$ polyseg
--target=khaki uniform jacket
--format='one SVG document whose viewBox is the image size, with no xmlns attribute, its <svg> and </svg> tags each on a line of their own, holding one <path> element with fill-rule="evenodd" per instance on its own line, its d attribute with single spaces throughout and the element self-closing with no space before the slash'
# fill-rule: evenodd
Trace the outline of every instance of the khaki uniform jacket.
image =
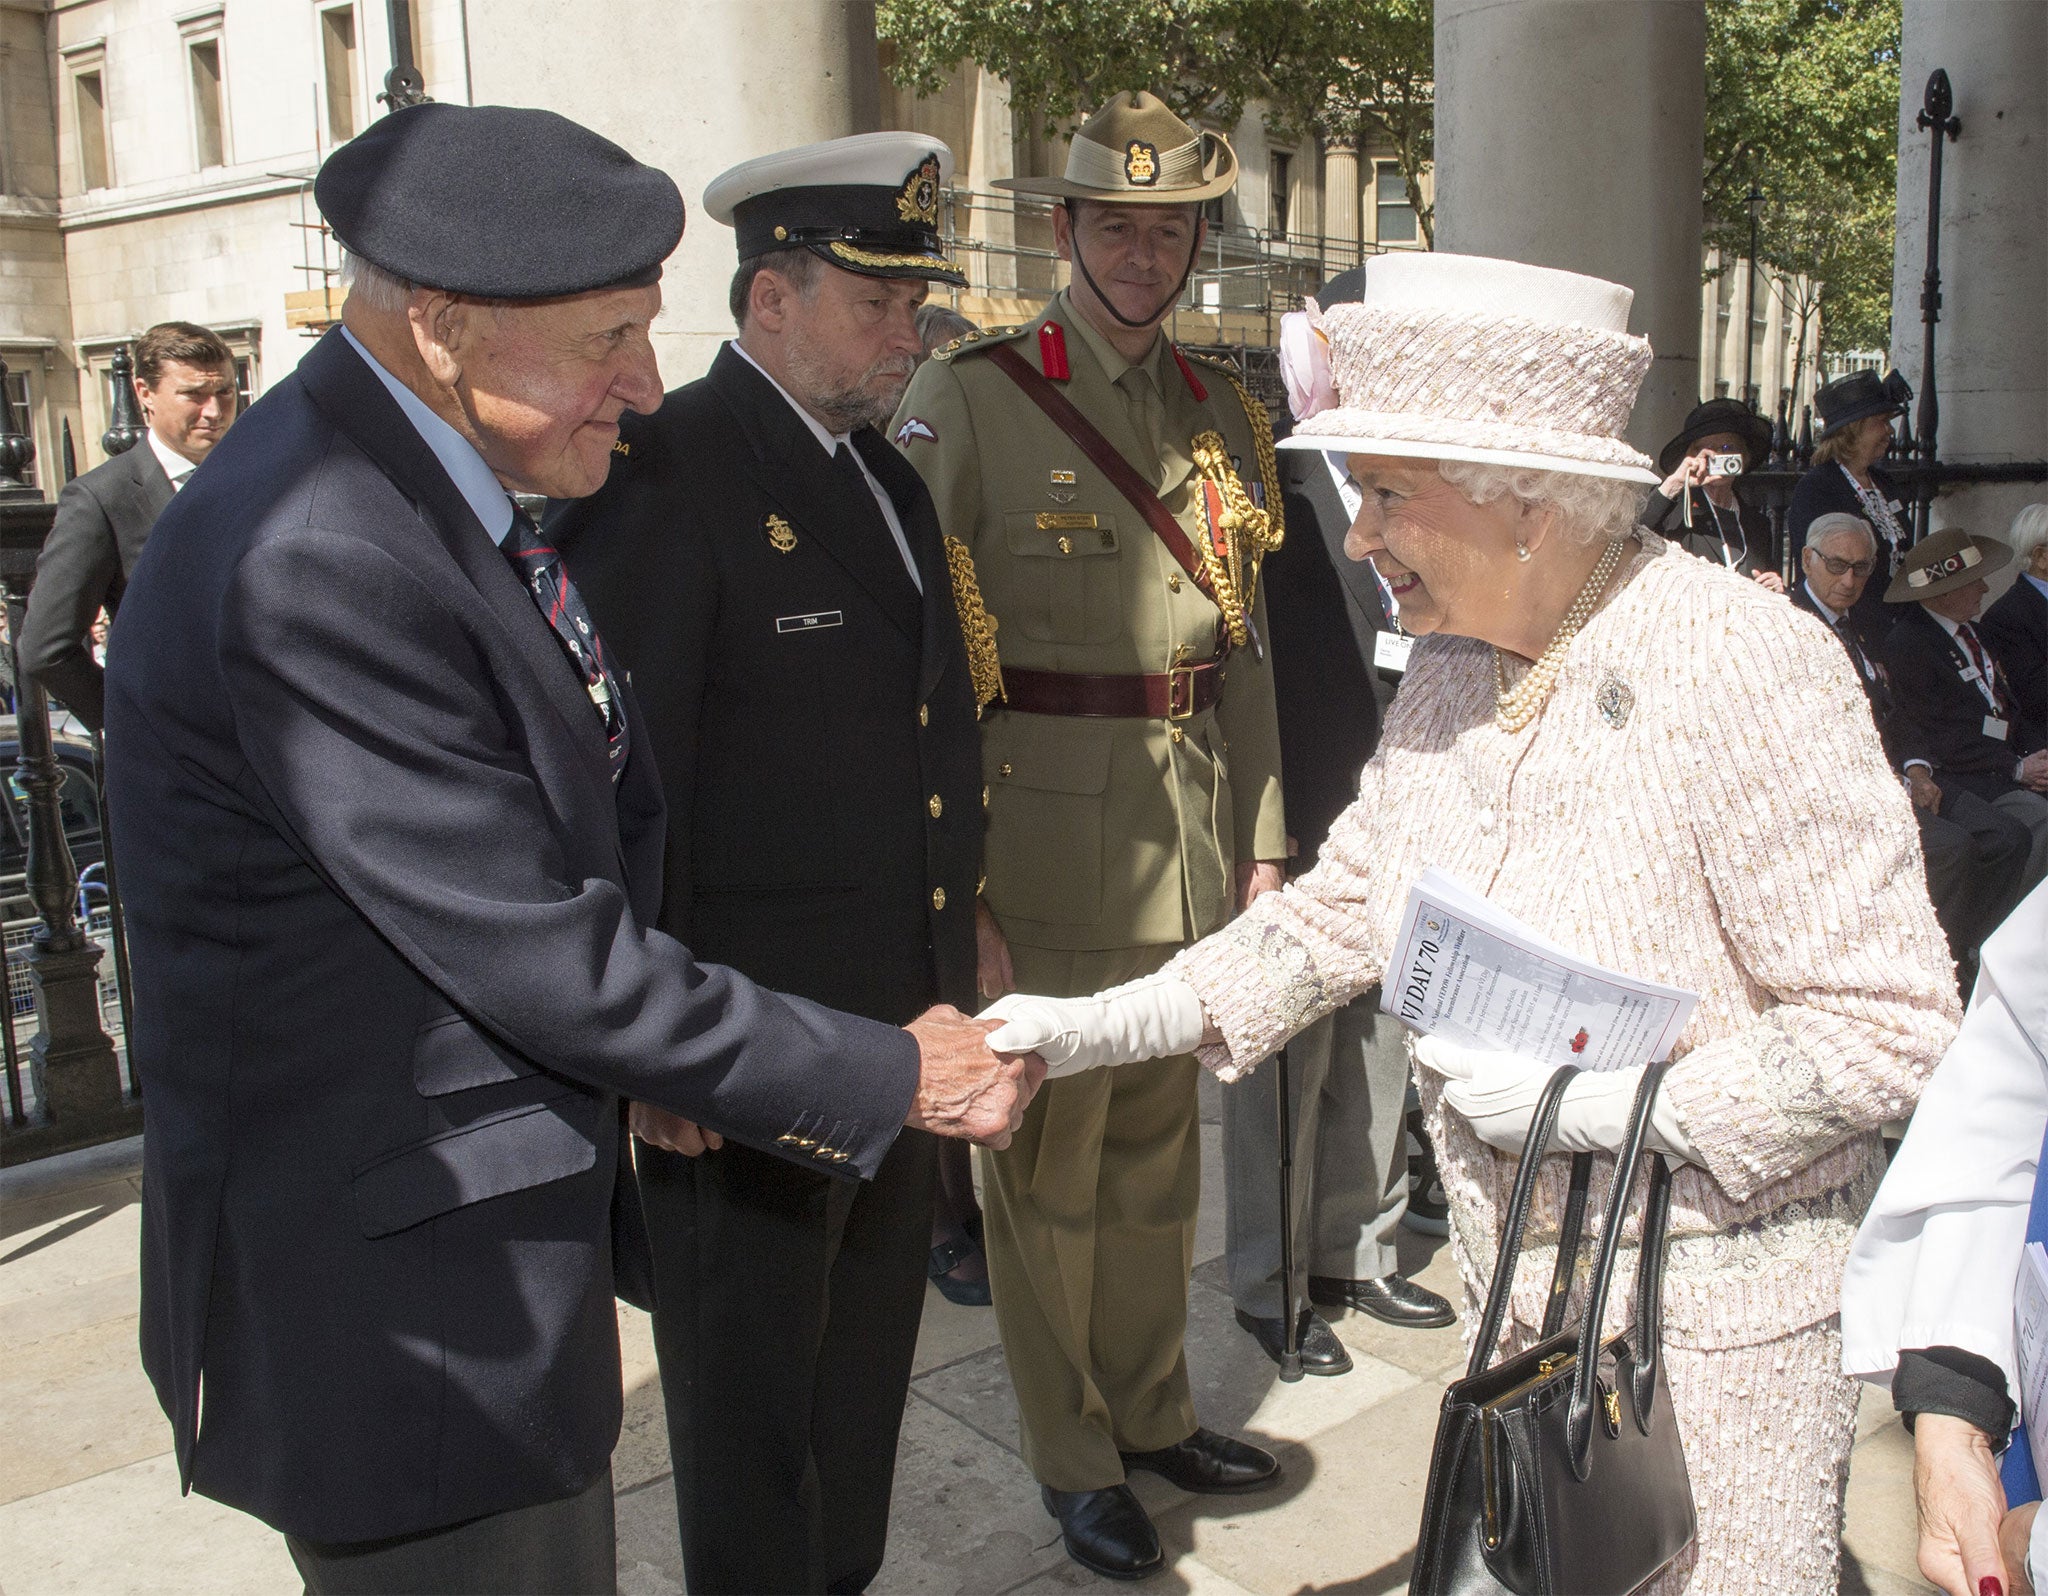
<svg viewBox="0 0 2048 1596">
<path fill-rule="evenodd" d="M 1208 398 L 1198 401 L 1164 336 L 1135 368 L 1081 321 L 1062 292 L 1028 328 L 953 345 L 918 370 L 896 418 L 896 439 L 929 486 L 945 534 L 969 546 L 1004 668 L 1134 676 L 1216 656 L 1219 612 L 1180 568 L 1133 506 L 1007 374 L 979 354 L 1003 341 L 1040 366 L 1039 323 L 1061 324 L 1072 376 L 1060 390 L 1145 477 L 1196 543 L 1207 535 L 1201 481 L 1189 451 L 1197 433 L 1220 431 L 1248 486 L 1260 480 L 1251 423 L 1223 369 L 1194 365 Z M 1078 951 L 1176 943 L 1206 935 L 1230 918 L 1235 863 L 1286 856 L 1272 670 L 1244 648 L 1231 654 L 1221 703 L 1184 721 L 1030 715 L 992 704 L 983 727 L 983 766 L 989 794 L 985 897 L 1008 938 L 1031 946 Z M 1264 636 L 1263 600 L 1254 615 Z"/>
</svg>

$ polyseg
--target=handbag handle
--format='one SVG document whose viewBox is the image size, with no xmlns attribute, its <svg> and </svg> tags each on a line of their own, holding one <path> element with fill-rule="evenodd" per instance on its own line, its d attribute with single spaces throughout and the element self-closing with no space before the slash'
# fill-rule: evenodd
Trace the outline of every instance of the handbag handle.
<svg viewBox="0 0 2048 1596">
<path fill-rule="evenodd" d="M 1663 1154 L 1651 1154 L 1651 1175 L 1639 1252 L 1636 1361 L 1632 1376 L 1637 1420 L 1641 1432 L 1647 1435 L 1649 1406 L 1661 1352 L 1661 1298 L 1670 1200 L 1672 1169 Z"/>
<path fill-rule="evenodd" d="M 1651 1110 L 1668 1062 L 1647 1065 L 1631 1111 L 1627 1134 L 1618 1153 L 1602 1228 L 1600 1249 L 1581 1327 L 1567 1421 L 1567 1441 L 1574 1473 L 1580 1481 L 1586 1478 L 1595 1404 L 1594 1395 L 1601 1330 L 1631 1188 L 1646 1141 Z M 1661 1161 L 1664 1192 L 1668 1207 L 1668 1168 Z M 1639 1285 L 1647 1286 L 1648 1266 L 1639 1268 Z M 1646 1213 L 1644 1244 L 1647 1249 L 1650 1216 Z M 1661 1314 L 1651 1328 L 1661 1333 Z"/>
<path fill-rule="evenodd" d="M 1506 1211 L 1502 1220 L 1498 1252 L 1481 1327 L 1468 1362 L 1467 1379 L 1484 1373 L 1506 1316 L 1522 1242 L 1522 1234 L 1540 1167 L 1558 1117 L 1564 1093 L 1579 1071 L 1567 1064 L 1553 1072 L 1535 1107 Z"/>
</svg>

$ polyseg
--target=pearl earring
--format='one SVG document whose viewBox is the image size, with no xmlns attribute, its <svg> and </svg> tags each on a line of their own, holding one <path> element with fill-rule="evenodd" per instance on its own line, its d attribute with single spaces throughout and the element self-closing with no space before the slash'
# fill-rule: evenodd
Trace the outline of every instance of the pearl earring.
<svg viewBox="0 0 2048 1596">
<path fill-rule="evenodd" d="M 1516 546 L 1516 556 L 1519 561 L 1526 562 L 1530 559 L 1530 550 L 1525 543 L 1518 542 Z"/>
</svg>

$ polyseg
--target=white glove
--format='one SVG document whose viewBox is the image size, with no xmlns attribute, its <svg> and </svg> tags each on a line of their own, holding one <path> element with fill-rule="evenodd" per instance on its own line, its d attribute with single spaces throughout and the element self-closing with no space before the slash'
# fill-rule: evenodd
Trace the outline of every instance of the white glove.
<svg viewBox="0 0 2048 1596">
<path fill-rule="evenodd" d="M 988 1039 L 991 1050 L 1007 1053 L 1036 1052 L 1046 1063 L 1048 1077 L 1071 1075 L 1091 1068 L 1191 1052 L 1206 1030 L 1206 1017 L 1196 992 L 1183 981 L 1161 975 L 1153 975 L 1085 998 L 1059 999 L 1012 992 L 982 1011 L 980 1018 L 1007 1022 Z"/>
<path fill-rule="evenodd" d="M 1417 1039 L 1413 1051 L 1418 1062 L 1446 1078 L 1445 1102 L 1468 1120 L 1477 1136 L 1491 1146 L 1519 1153 L 1525 1144 L 1537 1102 L 1556 1068 L 1514 1053 L 1466 1047 L 1434 1035 Z M 1626 1137 L 1632 1108 L 1644 1071 L 1639 1067 L 1620 1071 L 1580 1072 L 1565 1091 L 1550 1144 L 1552 1152 L 1618 1151 Z M 1696 1164 L 1704 1162 L 1689 1140 L 1667 1095 L 1660 1092 L 1652 1107 L 1645 1145 L 1678 1161 Z"/>
</svg>

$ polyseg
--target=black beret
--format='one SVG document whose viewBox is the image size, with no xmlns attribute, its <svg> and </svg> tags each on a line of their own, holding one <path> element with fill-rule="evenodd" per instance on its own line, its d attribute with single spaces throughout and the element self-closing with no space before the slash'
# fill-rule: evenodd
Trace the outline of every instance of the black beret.
<svg viewBox="0 0 2048 1596">
<path fill-rule="evenodd" d="M 316 177 L 315 201 L 345 249 L 387 272 L 418 284 L 486 298 L 536 299 L 654 282 L 684 231 L 684 204 L 674 180 L 589 129 L 545 109 L 427 103 L 392 112 L 332 153 Z"/>
</svg>

